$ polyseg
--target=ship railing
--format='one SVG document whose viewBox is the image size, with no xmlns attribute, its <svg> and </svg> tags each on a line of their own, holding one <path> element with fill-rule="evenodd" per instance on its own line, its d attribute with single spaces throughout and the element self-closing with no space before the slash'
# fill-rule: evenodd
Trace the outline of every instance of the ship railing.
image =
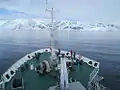
<svg viewBox="0 0 120 90">
<path fill-rule="evenodd" d="M 19 67 L 29 60 L 28 55 L 30 54 L 27 55 L 20 59 L 15 63 L 3 74 L 3 78 L 5 79 L 2 79 L 6 82 L 9 82 L 10 81 L 12 77 L 14 77 L 15 74 Z M 12 71 L 15 73 L 13 74 L 9 73 Z M 9 78 L 6 78 L 6 75 L 9 75 Z"/>
<path fill-rule="evenodd" d="M 3 86 L 3 83 L 9 82 L 12 78 L 13 77 L 15 77 L 13 76 L 17 73 L 16 72 L 21 65 L 22 65 L 29 60 L 30 60 L 34 57 L 31 57 L 35 55 L 35 53 L 41 52 L 39 53 L 45 52 L 46 49 L 49 51 L 50 51 L 49 48 L 45 48 L 45 49 L 41 49 L 26 55 L 22 58 L 20 59 L 11 66 L 2 76 L 3 79 L 2 80 L 0 83 L 1 86 L 1 82 Z M 15 73 L 13 74 L 9 73 L 12 71 Z M 9 78 L 6 77 L 6 75 L 9 75 Z M 30 56 L 30 58 L 27 57 Z"/>
<path fill-rule="evenodd" d="M 99 72 L 99 68 L 95 68 L 89 76 L 89 84 L 91 84 L 91 83 L 95 78 L 98 74 Z"/>
<path fill-rule="evenodd" d="M 89 58 L 82 56 L 84 62 L 85 62 L 90 66 L 94 67 L 95 68 L 99 68 L 100 63 L 99 62 Z M 96 62 L 97 65 L 95 65 Z M 91 62 L 93 63 L 90 63 Z"/>
<path fill-rule="evenodd" d="M 101 84 L 100 85 L 100 89 L 103 90 L 107 90 L 109 89 Z"/>
<path fill-rule="evenodd" d="M 96 78 L 98 74 L 99 70 L 99 68 L 95 68 L 91 73 L 89 76 L 88 86 L 88 90 L 94 90 L 93 88 L 94 88 L 93 85 L 93 81 L 96 81 Z M 96 90 L 100 90 L 99 86 L 97 89 L 94 89 Z"/>
<path fill-rule="evenodd" d="M 0 84 L 0 90 L 3 90 L 4 88 L 4 81 L 1 81 Z"/>
</svg>

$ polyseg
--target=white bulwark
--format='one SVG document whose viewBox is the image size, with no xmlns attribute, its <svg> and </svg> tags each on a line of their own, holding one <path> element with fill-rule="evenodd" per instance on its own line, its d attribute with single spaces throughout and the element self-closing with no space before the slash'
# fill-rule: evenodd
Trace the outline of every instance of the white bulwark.
<svg viewBox="0 0 120 90">
<path fill-rule="evenodd" d="M 16 73 L 16 71 L 17 71 L 20 66 L 21 68 L 21 64 L 22 65 L 29 60 L 30 60 L 34 57 L 32 56 L 35 56 L 35 53 L 41 52 L 40 53 L 46 52 L 47 49 L 47 52 L 51 52 L 51 49 L 49 48 L 44 48 L 46 49 L 41 49 L 26 55 L 22 58 L 20 59 L 15 63 L 2 75 L 1 79 L 2 81 L 0 83 L 0 88 L 2 86 L 3 88 L 4 84 L 4 83 L 9 82 Z M 94 67 L 95 68 L 99 68 L 99 64 L 101 63 L 98 62 L 93 60 L 86 57 L 81 56 L 77 54 L 76 53 L 76 58 L 81 59 L 83 59 L 83 62 L 87 63 L 88 65 Z M 62 50 L 61 49 L 61 53 L 65 54 L 66 56 L 66 53 L 70 53 L 70 52 Z M 53 50 L 57 51 L 59 50 L 55 49 Z M 31 57 L 28 57 L 29 56 Z M 32 70 L 32 67 L 31 68 Z"/>
</svg>

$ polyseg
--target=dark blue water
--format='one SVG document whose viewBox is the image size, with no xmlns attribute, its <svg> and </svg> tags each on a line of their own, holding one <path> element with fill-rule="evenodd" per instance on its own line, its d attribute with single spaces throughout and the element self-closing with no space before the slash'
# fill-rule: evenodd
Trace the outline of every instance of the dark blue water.
<svg viewBox="0 0 120 90">
<path fill-rule="evenodd" d="M 59 48 L 67 50 L 73 50 L 77 52 L 77 53 L 91 58 L 96 60 L 100 62 L 100 75 L 104 76 L 105 77 L 104 84 L 105 86 L 109 87 L 110 90 L 120 90 L 120 32 L 89 32 L 71 31 L 59 31 L 56 33 L 55 46 L 57 48 Z M 34 51 L 39 49 L 49 47 L 50 38 L 49 37 L 49 31 L 31 31 L 21 30 L 23 31 L 0 30 L 0 74 L 2 74 L 7 69 L 15 62 L 20 58 L 26 54 Z"/>
</svg>

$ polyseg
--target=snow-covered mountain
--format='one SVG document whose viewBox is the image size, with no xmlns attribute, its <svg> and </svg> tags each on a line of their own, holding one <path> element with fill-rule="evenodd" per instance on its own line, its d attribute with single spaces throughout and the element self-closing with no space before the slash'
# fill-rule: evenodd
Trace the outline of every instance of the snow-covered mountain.
<svg viewBox="0 0 120 90">
<path fill-rule="evenodd" d="M 48 27 L 46 26 L 47 24 L 45 21 L 33 19 L 30 20 L 26 19 L 17 19 L 15 20 L 4 20 L 6 21 L 0 20 L 0 27 L 6 29 L 12 29 L 16 30 L 23 29 L 42 29 Z"/>
<path fill-rule="evenodd" d="M 55 27 L 59 30 L 74 30 L 78 29 L 76 30 L 87 31 L 120 31 L 120 25 L 118 24 L 108 24 L 98 23 L 92 24 L 82 23 L 79 21 L 74 22 L 65 20 L 63 21 L 55 21 L 54 26 Z M 21 29 L 26 30 L 26 29 L 30 30 L 34 30 L 49 29 L 47 28 L 51 27 L 49 23 L 49 20 L 35 19 L 17 19 L 13 20 L 0 20 L 0 28 L 6 29 L 21 30 Z"/>
<path fill-rule="evenodd" d="M 75 22 L 75 23 L 68 21 L 62 21 L 59 23 L 60 29 L 77 29 L 83 31 L 120 31 L 120 24 L 107 24 L 99 23 L 91 24 L 85 23 Z"/>
</svg>

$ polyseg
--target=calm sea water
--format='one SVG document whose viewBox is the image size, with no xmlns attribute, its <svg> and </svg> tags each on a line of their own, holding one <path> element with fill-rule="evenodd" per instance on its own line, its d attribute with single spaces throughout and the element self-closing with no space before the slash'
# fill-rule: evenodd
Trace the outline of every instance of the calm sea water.
<svg viewBox="0 0 120 90">
<path fill-rule="evenodd" d="M 100 75 L 104 76 L 105 80 L 104 81 L 105 86 L 109 87 L 110 90 L 120 90 L 120 32 L 81 32 L 77 30 L 75 31 L 76 30 L 72 31 L 60 31 L 56 32 L 55 41 L 55 47 L 67 50 L 72 50 L 78 53 L 79 54 L 86 56 L 92 59 L 94 59 L 100 62 Z M 15 62 L 26 54 L 34 51 L 39 49 L 49 47 L 50 45 L 49 31 L 33 31 L 23 30 L 19 31 L 9 30 L 0 30 L 0 74 L 2 74 L 6 70 Z"/>
</svg>

